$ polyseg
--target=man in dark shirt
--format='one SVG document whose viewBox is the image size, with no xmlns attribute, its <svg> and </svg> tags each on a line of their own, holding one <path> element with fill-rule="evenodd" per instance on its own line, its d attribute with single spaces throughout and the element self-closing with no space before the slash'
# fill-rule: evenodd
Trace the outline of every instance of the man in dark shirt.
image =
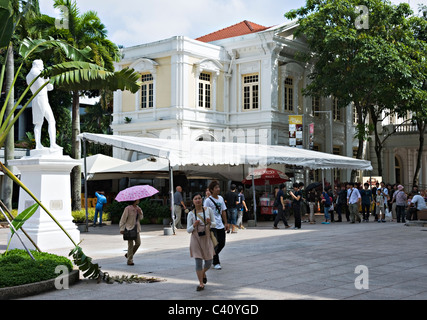
<svg viewBox="0 0 427 320">
<path fill-rule="evenodd" d="M 289 195 L 290 194 L 292 198 L 292 206 L 294 215 L 295 223 L 294 229 L 301 229 L 301 209 L 302 193 L 299 189 L 299 184 L 294 182 L 293 187 L 293 191 L 290 191 Z"/>
<path fill-rule="evenodd" d="M 232 225 L 231 231 L 232 233 L 236 233 L 237 225 L 237 212 L 239 201 L 238 194 L 236 191 L 236 186 L 235 184 L 231 184 L 230 188 L 231 190 L 227 192 L 224 199 L 227 207 L 228 222 Z M 227 231 L 230 232 L 230 230 Z"/>
<path fill-rule="evenodd" d="M 275 201 L 274 206 L 278 208 L 278 214 L 277 214 L 275 219 L 273 228 L 275 229 L 279 229 L 278 226 L 277 226 L 280 220 L 284 220 L 283 221 L 285 225 L 285 228 L 290 228 L 285 215 L 285 210 L 287 203 L 289 200 L 286 199 L 286 184 L 282 184 L 278 187 L 280 188 L 277 194 Z"/>
</svg>

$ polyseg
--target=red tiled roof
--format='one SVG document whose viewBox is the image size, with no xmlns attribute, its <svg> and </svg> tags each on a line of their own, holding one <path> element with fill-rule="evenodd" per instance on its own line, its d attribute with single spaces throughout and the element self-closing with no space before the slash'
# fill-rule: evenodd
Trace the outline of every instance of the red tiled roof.
<svg viewBox="0 0 427 320">
<path fill-rule="evenodd" d="M 198 38 L 196 40 L 204 42 L 210 42 L 223 39 L 254 33 L 262 31 L 269 28 L 246 20 L 241 22 L 229 27 L 220 30 Z"/>
</svg>

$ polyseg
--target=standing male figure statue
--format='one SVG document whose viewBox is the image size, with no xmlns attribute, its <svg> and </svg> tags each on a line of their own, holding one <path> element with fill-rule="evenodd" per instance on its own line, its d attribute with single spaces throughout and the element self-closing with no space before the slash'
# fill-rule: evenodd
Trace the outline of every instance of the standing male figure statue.
<svg viewBox="0 0 427 320">
<path fill-rule="evenodd" d="M 45 117 L 48 122 L 48 129 L 50 141 L 50 148 L 57 149 L 62 148 L 56 144 L 56 124 L 52 110 L 48 100 L 48 92 L 53 90 L 53 84 L 49 84 L 42 89 L 32 101 L 32 112 L 34 128 L 34 133 L 36 145 L 36 150 L 45 149 L 41 143 L 41 132 L 44 119 Z M 30 85 L 33 80 L 39 76 L 44 67 L 42 60 L 33 60 L 32 68 L 26 78 L 27 84 Z M 50 80 L 39 77 L 30 88 L 32 93 L 35 94 L 39 88 Z"/>
</svg>

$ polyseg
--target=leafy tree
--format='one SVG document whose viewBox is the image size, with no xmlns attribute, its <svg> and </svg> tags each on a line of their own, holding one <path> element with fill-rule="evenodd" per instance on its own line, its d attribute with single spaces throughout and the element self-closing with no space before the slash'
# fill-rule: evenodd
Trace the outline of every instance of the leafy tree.
<svg viewBox="0 0 427 320">
<path fill-rule="evenodd" d="M 354 103 L 358 117 L 358 124 L 356 136 L 359 141 L 357 158 L 361 158 L 367 129 L 366 116 L 369 111 L 372 115 L 386 109 L 392 112 L 408 91 L 400 89 L 413 81 L 410 63 L 411 59 L 405 50 L 411 49 L 411 40 L 412 32 L 407 19 L 412 13 L 408 4 L 393 5 L 387 0 L 307 0 L 306 6 L 286 13 L 285 16 L 290 19 L 298 18 L 299 25 L 294 36 L 302 38 L 306 41 L 310 50 L 310 54 L 299 55 L 297 58 L 313 64 L 313 70 L 310 76 L 311 82 L 303 91 L 303 95 L 322 96 L 335 96 L 343 108 Z M 379 165 L 379 174 L 382 174 L 381 149 L 376 148 Z"/>
<path fill-rule="evenodd" d="M 411 17 L 409 21 L 414 33 L 414 50 L 412 50 L 410 56 L 412 60 L 410 64 L 412 70 L 412 74 L 416 81 L 414 84 L 408 87 L 408 93 L 399 106 L 397 112 L 402 116 L 408 113 L 408 110 L 412 115 L 412 122 L 417 125 L 419 136 L 419 141 L 417 162 L 412 182 L 413 186 L 418 185 L 425 140 L 424 135 L 427 131 L 427 6 L 420 5 L 419 10 L 420 15 Z"/>
</svg>

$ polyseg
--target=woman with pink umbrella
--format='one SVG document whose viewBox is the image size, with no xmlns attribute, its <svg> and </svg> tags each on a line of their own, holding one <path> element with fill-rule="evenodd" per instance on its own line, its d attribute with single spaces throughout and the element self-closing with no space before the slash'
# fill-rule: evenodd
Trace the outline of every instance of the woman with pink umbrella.
<svg viewBox="0 0 427 320">
<path fill-rule="evenodd" d="M 159 192 L 158 190 L 148 185 L 141 185 L 128 188 L 122 191 L 116 196 L 115 200 L 119 202 L 128 201 L 132 203 L 125 208 L 119 223 L 120 232 L 128 242 L 128 251 L 126 255 L 128 265 L 134 265 L 133 258 L 141 243 L 140 236 L 141 228 L 140 221 L 143 217 L 142 209 L 138 206 L 140 199 L 149 197 Z"/>
</svg>

